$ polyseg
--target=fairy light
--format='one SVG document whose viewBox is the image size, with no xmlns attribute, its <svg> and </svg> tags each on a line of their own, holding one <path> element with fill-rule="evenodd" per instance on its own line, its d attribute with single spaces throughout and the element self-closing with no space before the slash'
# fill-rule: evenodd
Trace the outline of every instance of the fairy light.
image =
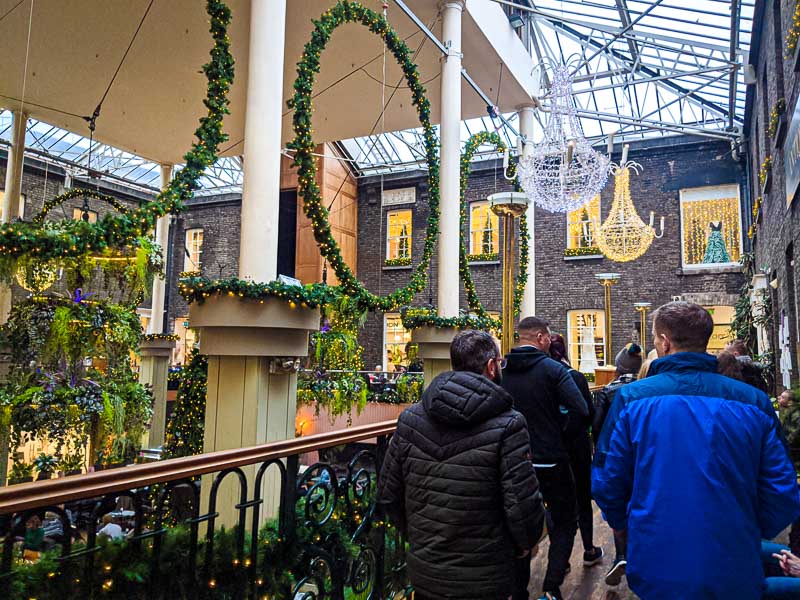
<svg viewBox="0 0 800 600">
<path fill-rule="evenodd" d="M 537 205 L 550 212 L 569 212 L 582 206 L 603 189 L 607 180 L 609 163 L 609 158 L 593 150 L 584 136 L 575 108 L 572 89 L 572 79 L 567 65 L 558 65 L 554 70 L 551 89 L 548 95 L 550 111 L 542 142 L 534 145 L 530 154 L 521 158 L 517 167 L 520 185 L 529 198 Z"/>
</svg>

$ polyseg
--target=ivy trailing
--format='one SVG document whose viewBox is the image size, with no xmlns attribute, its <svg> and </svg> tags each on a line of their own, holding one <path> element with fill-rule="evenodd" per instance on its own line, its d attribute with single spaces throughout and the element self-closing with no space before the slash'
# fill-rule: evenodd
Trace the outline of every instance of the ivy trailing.
<svg viewBox="0 0 800 600">
<path fill-rule="evenodd" d="M 433 253 L 439 230 L 439 169 L 438 146 L 430 118 L 430 104 L 425 94 L 417 67 L 412 60 L 409 48 L 381 15 L 356 2 L 341 0 L 314 22 L 314 28 L 297 67 L 297 77 L 294 83 L 295 94 L 286 104 L 294 110 L 293 123 L 295 138 L 288 146 L 296 151 L 294 164 L 298 169 L 299 193 L 304 201 L 304 212 L 309 219 L 322 256 L 328 261 L 338 278 L 343 292 L 354 299 L 365 308 L 389 311 L 410 303 L 415 294 L 424 290 Z M 320 57 L 335 30 L 344 23 L 360 23 L 381 38 L 402 69 L 422 126 L 428 172 L 428 184 L 430 209 L 422 257 L 411 276 L 408 284 L 386 296 L 378 296 L 367 290 L 345 262 L 331 229 L 328 211 L 321 201 L 321 191 L 316 182 L 316 161 L 313 155 L 315 144 L 312 133 L 312 94 L 316 75 L 320 70 Z"/>
<path fill-rule="evenodd" d="M 199 179 L 206 167 L 216 161 L 219 146 L 228 138 L 223 131 L 223 116 L 229 112 L 227 96 L 233 81 L 234 65 L 228 32 L 232 12 L 222 0 L 207 0 L 206 7 L 210 23 L 210 30 L 214 43 L 210 53 L 210 61 L 202 67 L 208 81 L 206 97 L 204 101 L 207 111 L 195 133 L 197 140 L 184 158 L 185 164 L 168 185 L 154 200 L 145 203 L 135 211 L 107 215 L 95 223 L 69 219 L 48 222 L 38 219 L 34 222 L 15 222 L 0 226 L 0 277 L 7 279 L 14 271 L 16 262 L 22 257 L 44 260 L 60 260 L 91 254 L 100 254 L 109 249 L 117 249 L 133 243 L 153 228 L 158 218 L 166 214 L 179 211 L 199 186 Z M 48 202 L 48 209 L 63 199 L 63 195 Z M 82 190 L 71 194 L 87 195 L 86 190 Z"/>
</svg>

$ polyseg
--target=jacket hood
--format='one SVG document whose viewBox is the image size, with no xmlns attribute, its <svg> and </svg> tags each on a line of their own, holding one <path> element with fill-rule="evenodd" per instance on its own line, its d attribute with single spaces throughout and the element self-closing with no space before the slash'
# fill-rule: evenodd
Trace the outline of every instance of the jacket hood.
<svg viewBox="0 0 800 600">
<path fill-rule="evenodd" d="M 657 374 L 672 371 L 704 371 L 717 373 L 718 366 L 716 357 L 707 353 L 691 352 L 678 352 L 653 361 L 648 372 L 648 377 Z"/>
<path fill-rule="evenodd" d="M 454 427 L 466 427 L 484 422 L 512 408 L 513 404 L 512 397 L 500 387 L 481 375 L 469 372 L 451 371 L 437 375 L 423 395 L 422 402 L 426 413 L 434 420 Z"/>
<path fill-rule="evenodd" d="M 544 360 L 550 358 L 550 355 L 532 346 L 526 346 L 512 349 L 506 357 L 507 363 L 505 370 L 510 372 L 525 371 Z"/>
</svg>

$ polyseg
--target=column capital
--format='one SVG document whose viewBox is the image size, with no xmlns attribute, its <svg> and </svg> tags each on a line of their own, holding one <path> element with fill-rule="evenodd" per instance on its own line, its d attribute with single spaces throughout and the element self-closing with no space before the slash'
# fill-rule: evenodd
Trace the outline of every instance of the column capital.
<svg viewBox="0 0 800 600">
<path fill-rule="evenodd" d="M 440 0 L 438 4 L 438 9 L 441 14 L 447 9 L 456 9 L 463 12 L 465 5 L 465 0 Z"/>
</svg>

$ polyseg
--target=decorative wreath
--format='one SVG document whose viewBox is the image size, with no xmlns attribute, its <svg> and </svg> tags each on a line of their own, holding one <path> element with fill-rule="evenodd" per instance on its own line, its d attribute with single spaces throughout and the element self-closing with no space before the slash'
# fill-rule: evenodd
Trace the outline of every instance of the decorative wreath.
<svg viewBox="0 0 800 600">
<path fill-rule="evenodd" d="M 117 249 L 125 247 L 154 228 L 158 218 L 168 213 L 179 211 L 199 186 L 198 180 L 206 168 L 217 159 L 219 145 L 228 138 L 222 129 L 223 116 L 229 112 L 227 95 L 234 78 L 234 63 L 227 30 L 231 19 L 231 10 L 222 0 L 207 0 L 206 9 L 210 19 L 210 30 L 214 43 L 210 53 L 210 61 L 202 67 L 208 81 L 207 94 L 204 101 L 207 111 L 195 133 L 197 140 L 184 157 L 185 165 L 162 192 L 153 200 L 145 203 L 138 209 L 110 214 L 93 223 L 70 219 L 45 223 L 41 212 L 32 223 L 20 221 L 0 226 L 0 277 L 7 279 L 14 273 L 16 262 L 22 258 L 46 261 L 80 257 L 88 253 L 101 253 L 107 249 Z M 45 203 L 44 214 L 57 204 L 77 195 L 91 195 L 85 190 L 72 190 Z M 103 194 L 91 196 L 108 201 Z"/>
<path fill-rule="evenodd" d="M 322 256 L 327 260 L 338 277 L 342 292 L 354 299 L 365 308 L 389 311 L 410 303 L 415 295 L 425 289 L 429 268 L 439 231 L 439 166 L 437 141 L 430 120 L 430 104 L 421 85 L 417 67 L 411 59 L 411 51 L 383 17 L 359 3 L 343 0 L 324 13 L 314 24 L 314 29 L 298 64 L 293 96 L 286 104 L 294 110 L 293 123 L 295 138 L 288 146 L 296 151 L 294 165 L 298 167 L 299 193 L 304 201 L 304 212 L 309 219 Z M 313 154 L 315 147 L 311 129 L 312 93 L 316 74 L 320 69 L 320 57 L 333 33 L 339 26 L 353 22 L 360 23 L 382 39 L 402 69 L 422 126 L 428 172 L 428 184 L 430 208 L 422 256 L 407 285 L 386 296 L 378 296 L 368 291 L 353 273 L 342 257 L 340 249 L 332 234 L 328 211 L 322 203 L 320 189 L 316 182 L 316 162 Z"/>
<path fill-rule="evenodd" d="M 129 212 L 126 206 L 112 196 L 98 192 L 81 188 L 73 188 L 45 202 L 42 209 L 33 219 L 33 223 L 41 225 L 44 222 L 47 215 L 52 209 L 70 200 L 78 198 L 91 198 L 105 202 L 113 207 L 118 213 L 125 214 Z"/>
</svg>

